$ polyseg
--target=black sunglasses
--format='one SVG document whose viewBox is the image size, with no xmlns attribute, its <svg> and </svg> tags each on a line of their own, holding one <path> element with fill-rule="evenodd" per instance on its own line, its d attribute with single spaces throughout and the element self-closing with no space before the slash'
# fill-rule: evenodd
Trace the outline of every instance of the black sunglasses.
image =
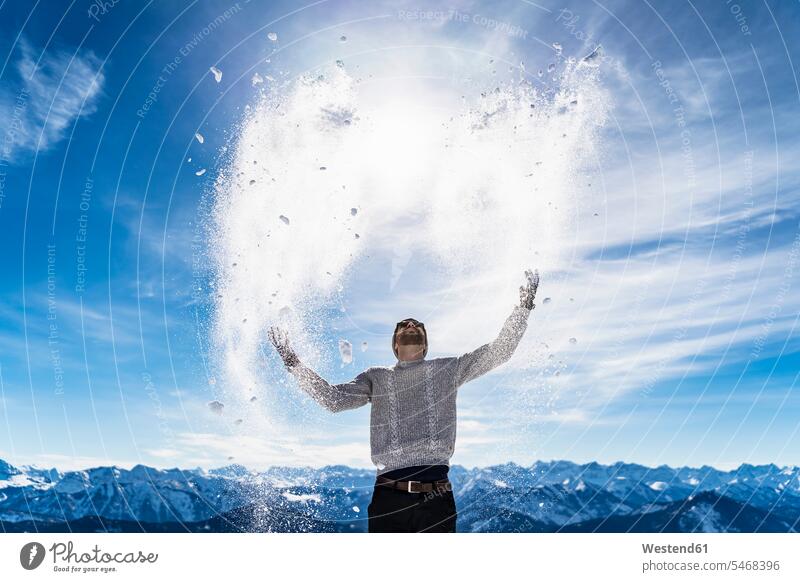
<svg viewBox="0 0 800 582">
<path fill-rule="evenodd" d="M 405 326 L 409 323 L 413 323 L 415 327 L 418 327 L 425 331 L 425 327 L 423 323 L 417 320 L 412 318 L 408 318 L 397 323 L 395 330 L 396 332 L 400 328 Z"/>
</svg>

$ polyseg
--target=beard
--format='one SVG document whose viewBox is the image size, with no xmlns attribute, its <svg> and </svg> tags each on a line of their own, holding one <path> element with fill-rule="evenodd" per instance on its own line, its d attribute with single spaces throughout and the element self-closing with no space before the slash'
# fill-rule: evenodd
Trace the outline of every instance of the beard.
<svg viewBox="0 0 800 582">
<path fill-rule="evenodd" d="M 424 335 L 420 332 L 404 332 L 406 333 L 398 334 L 396 340 L 399 345 L 408 346 L 424 346 L 425 340 Z"/>
</svg>

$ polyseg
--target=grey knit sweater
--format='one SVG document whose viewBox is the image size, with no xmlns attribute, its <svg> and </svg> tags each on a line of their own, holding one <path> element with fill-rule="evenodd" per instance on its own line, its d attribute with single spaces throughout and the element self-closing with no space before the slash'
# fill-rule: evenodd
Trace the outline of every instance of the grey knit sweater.
<svg viewBox="0 0 800 582">
<path fill-rule="evenodd" d="M 530 310 L 516 306 L 495 340 L 461 356 L 407 362 L 399 361 L 392 367 L 372 367 L 363 372 L 350 382 L 332 385 L 306 366 L 299 364 L 290 368 L 302 389 L 323 406 L 333 412 L 356 408 L 371 402 L 371 457 L 380 474 L 393 470 L 412 466 L 435 465 L 447 465 L 454 451 L 456 434 L 456 395 L 459 386 L 484 374 L 510 359 L 525 331 Z"/>
</svg>

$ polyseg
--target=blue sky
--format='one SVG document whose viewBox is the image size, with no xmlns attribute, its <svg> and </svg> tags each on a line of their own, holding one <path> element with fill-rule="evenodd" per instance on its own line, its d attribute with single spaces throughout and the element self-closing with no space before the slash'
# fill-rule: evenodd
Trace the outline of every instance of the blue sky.
<svg viewBox="0 0 800 582">
<path fill-rule="evenodd" d="M 558 59 L 587 56 L 599 43 L 603 50 L 598 83 L 610 105 L 591 154 L 562 200 L 569 212 L 555 250 L 542 261 L 542 298 L 520 350 L 506 367 L 465 387 L 459 397 L 459 438 L 454 462 L 470 465 L 555 458 L 721 467 L 750 463 L 800 464 L 798 288 L 800 250 L 798 8 L 792 3 L 335 2 L 240 2 L 65 3 L 0 3 L 0 242 L 3 250 L 0 283 L 0 459 L 64 468 L 95 465 L 218 466 L 234 460 L 252 466 L 341 463 L 368 467 L 368 409 L 329 416 L 288 383 L 270 349 L 262 350 L 266 381 L 251 408 L 214 416 L 205 402 L 231 396 L 215 366 L 213 264 L 207 229 L 209 206 L 243 130 L 246 108 L 285 90 L 300 76 L 344 61 L 374 105 L 398 99 L 450 107 L 448 99 L 530 76 Z M 346 381 L 366 366 L 392 363 L 389 339 L 393 322 L 411 311 L 431 324 L 432 355 L 458 354 L 493 338 L 514 301 L 515 268 L 457 276 L 421 253 L 413 231 L 420 218 L 407 212 L 402 228 L 384 216 L 361 239 L 364 249 L 338 280 L 342 290 L 319 296 L 317 340 L 308 355 L 331 380 Z M 354 345 L 354 363 L 339 364 L 337 340 L 346 337 Z M 213 64 L 224 73 L 218 83 L 209 69 Z"/>
</svg>

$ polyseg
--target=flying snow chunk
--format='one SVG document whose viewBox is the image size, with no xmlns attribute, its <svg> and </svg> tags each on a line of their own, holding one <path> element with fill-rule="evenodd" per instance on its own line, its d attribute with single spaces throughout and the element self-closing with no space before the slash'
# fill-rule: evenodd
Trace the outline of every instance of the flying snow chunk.
<svg viewBox="0 0 800 582">
<path fill-rule="evenodd" d="M 360 513 L 360 508 L 357 506 L 353 506 L 352 509 L 354 512 L 359 513 Z"/>
<path fill-rule="evenodd" d="M 361 343 L 361 350 L 362 352 L 366 352 L 368 348 L 368 343 L 365 341 Z"/>
<path fill-rule="evenodd" d="M 201 169 L 196 172 L 195 173 L 196 176 L 202 176 L 206 173 L 206 169 L 204 168 L 202 169 Z"/>
<path fill-rule="evenodd" d="M 277 34 L 273 32 L 269 32 L 267 36 L 269 40 L 273 42 L 277 42 L 278 38 Z"/>
<path fill-rule="evenodd" d="M 655 491 L 662 491 L 667 488 L 667 483 L 666 483 L 662 481 L 656 481 L 648 485 L 650 488 Z"/>
<path fill-rule="evenodd" d="M 592 67 L 599 67 L 599 62 L 602 56 L 602 48 L 599 44 L 592 52 L 587 55 L 582 59 L 581 64 Z"/>
<path fill-rule="evenodd" d="M 222 79 L 222 71 L 215 66 L 213 66 L 209 69 L 214 76 L 215 82 L 220 83 Z"/>
<path fill-rule="evenodd" d="M 303 503 L 312 502 L 321 503 L 321 498 L 319 494 L 294 494 L 290 492 L 285 491 L 282 496 L 291 502 L 298 502 Z"/>
<path fill-rule="evenodd" d="M 264 82 L 264 80 L 257 72 L 252 76 L 251 81 L 252 86 L 255 86 Z"/>
<path fill-rule="evenodd" d="M 339 40 L 344 43 L 345 42 L 347 41 L 347 37 L 344 35 L 342 35 Z"/>
<path fill-rule="evenodd" d="M 290 223 L 290 222 L 289 218 L 283 215 L 280 215 L 279 218 L 284 224 L 289 225 Z"/>
<path fill-rule="evenodd" d="M 203 144 L 204 142 L 204 137 L 201 133 L 197 132 L 195 133 L 195 137 L 200 144 Z"/>
<path fill-rule="evenodd" d="M 213 412 L 217 414 L 222 414 L 224 408 L 224 404 L 216 400 L 207 403 L 208 408 Z"/>
<path fill-rule="evenodd" d="M 352 344 L 346 340 L 340 339 L 338 343 L 339 343 L 339 350 L 341 359 L 343 364 L 351 364 L 353 359 L 352 354 Z"/>
<path fill-rule="evenodd" d="M 556 51 L 561 52 L 562 50 L 562 46 L 560 43 L 556 42 L 555 42 L 551 44 L 553 45 L 552 46 Z"/>
<path fill-rule="evenodd" d="M 250 399 L 250 402 L 254 402 L 258 399 L 257 398 L 256 396 L 252 396 Z"/>
<path fill-rule="evenodd" d="M 351 216 L 356 216 L 358 212 L 358 209 L 354 207 L 350 209 Z"/>
<path fill-rule="evenodd" d="M 578 343 L 577 342 L 577 339 L 575 337 L 571 337 L 570 339 L 569 337 L 569 343 L 574 344 Z"/>
</svg>

